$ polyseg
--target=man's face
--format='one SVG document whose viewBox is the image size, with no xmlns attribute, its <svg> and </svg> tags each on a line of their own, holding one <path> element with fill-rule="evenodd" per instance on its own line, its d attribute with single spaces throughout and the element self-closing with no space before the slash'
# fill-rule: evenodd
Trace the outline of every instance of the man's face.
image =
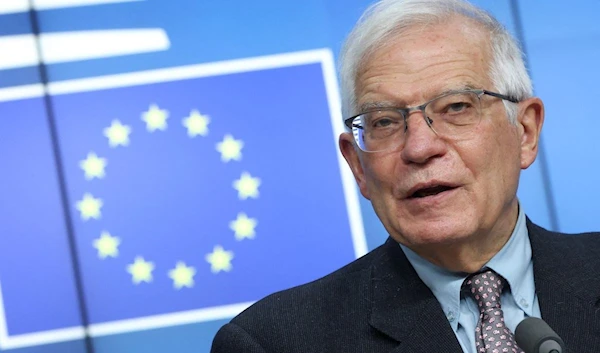
<svg viewBox="0 0 600 353">
<path fill-rule="evenodd" d="M 416 248 L 434 244 L 453 244 L 474 240 L 491 232 L 510 234 L 515 224 L 518 207 L 516 196 L 520 169 L 528 167 L 536 157 L 538 131 L 534 132 L 534 146 L 523 146 L 531 141 L 527 128 L 520 123 L 510 124 L 501 99 L 484 95 L 481 99 L 481 122 L 473 128 L 473 132 L 462 137 L 452 139 L 436 135 L 426 123 L 420 112 L 410 114 L 404 143 L 393 151 L 364 153 L 354 149 L 352 133 L 340 135 L 340 147 L 356 178 L 363 196 L 370 199 L 377 214 L 392 237 L 401 243 Z M 481 31 L 464 24 L 464 18 L 441 25 L 415 29 L 404 34 L 372 54 L 357 76 L 357 93 L 358 107 L 375 103 L 382 103 L 398 107 L 417 106 L 449 90 L 467 87 L 494 90 L 488 75 L 490 60 L 489 45 Z M 534 116 L 519 109 L 519 122 L 523 115 Z"/>
</svg>

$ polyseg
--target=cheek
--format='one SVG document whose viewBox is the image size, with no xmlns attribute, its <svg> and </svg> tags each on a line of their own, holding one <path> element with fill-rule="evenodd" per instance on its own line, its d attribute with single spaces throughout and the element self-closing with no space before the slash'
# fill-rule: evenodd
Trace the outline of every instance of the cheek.
<svg viewBox="0 0 600 353">
<path fill-rule="evenodd" d="M 398 169 L 399 163 L 397 163 L 400 157 L 389 154 L 379 154 L 365 161 L 364 166 L 364 170 L 370 195 L 381 194 L 392 190 L 396 180 L 400 172 Z"/>
<path fill-rule="evenodd" d="M 457 147 L 460 151 L 461 157 L 465 165 L 472 175 L 476 184 L 481 188 L 485 189 L 485 193 L 490 193 L 494 194 L 493 189 L 501 193 L 505 193 L 516 187 L 518 180 L 520 168 L 520 151 L 516 131 L 516 127 L 500 124 L 500 126 L 496 125 L 491 125 L 486 129 L 482 129 L 478 131 L 477 138 L 467 141 Z"/>
<path fill-rule="evenodd" d="M 490 152 L 491 156 L 496 165 L 504 171 L 513 174 L 516 172 L 518 174 L 520 170 L 520 153 L 521 153 L 517 127 L 507 122 L 504 124 L 495 128 L 496 133 L 494 135 L 494 145 L 490 147 L 494 150 Z"/>
</svg>

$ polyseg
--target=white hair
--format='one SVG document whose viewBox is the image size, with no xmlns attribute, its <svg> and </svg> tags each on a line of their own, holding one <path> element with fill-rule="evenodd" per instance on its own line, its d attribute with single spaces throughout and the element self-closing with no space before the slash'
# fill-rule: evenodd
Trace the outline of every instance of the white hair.
<svg viewBox="0 0 600 353">
<path fill-rule="evenodd" d="M 339 63 L 343 114 L 346 118 L 357 113 L 356 81 L 358 73 L 363 69 L 371 54 L 393 40 L 393 37 L 406 31 L 412 27 L 444 23 L 458 14 L 471 19 L 482 29 L 489 32 L 489 40 L 492 58 L 489 67 L 489 77 L 494 87 L 490 88 L 520 101 L 532 96 L 533 92 L 531 80 L 525 67 L 521 51 L 516 41 L 504 27 L 488 13 L 463 0 L 381 0 L 368 8 L 349 35 L 342 49 Z M 517 105 L 508 101 L 503 100 L 510 121 L 516 124 Z"/>
</svg>

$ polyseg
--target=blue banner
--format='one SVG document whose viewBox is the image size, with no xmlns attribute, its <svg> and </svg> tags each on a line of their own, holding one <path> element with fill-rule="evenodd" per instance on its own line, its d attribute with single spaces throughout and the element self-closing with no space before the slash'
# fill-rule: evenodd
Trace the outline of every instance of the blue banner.
<svg viewBox="0 0 600 353">
<path fill-rule="evenodd" d="M 230 317 L 246 305 L 276 291 L 313 280 L 340 267 L 366 251 L 354 185 L 348 170 L 341 170 L 336 138 L 342 123 L 332 112 L 335 80 L 328 83 L 323 65 L 333 65 L 329 51 L 315 51 L 312 56 L 327 58 L 326 63 L 313 59 L 293 65 L 279 63 L 276 57 L 250 61 L 249 68 L 257 63 L 264 68 L 230 69 L 244 61 L 228 64 L 223 74 L 212 65 L 179 68 L 50 85 L 51 104 L 55 118 L 69 205 L 81 270 L 85 302 L 92 335 L 129 331 L 178 323 Z M 34 334 L 49 328 L 66 328 L 74 324 L 54 315 L 27 321 L 28 304 L 19 300 L 27 289 L 29 301 L 43 303 L 49 289 L 73 284 L 71 269 L 64 269 L 62 278 L 49 284 L 33 281 L 28 270 L 18 274 L 21 281 L 32 285 L 3 285 L 4 298 L 10 298 L 9 332 Z M 35 276 L 46 278 L 57 269 L 47 265 L 57 254 L 53 247 L 30 258 L 31 246 L 11 250 L 15 259 L 27 259 L 28 266 L 35 267 Z M 32 213 L 31 220 L 42 227 L 47 220 Z M 14 274 L 12 268 L 2 268 L 2 274 Z M 346 206 L 349 194 L 354 208 Z M 8 102 L 13 105 L 16 113 L 21 105 Z M 11 127 L 20 122 L 13 118 Z"/>
</svg>

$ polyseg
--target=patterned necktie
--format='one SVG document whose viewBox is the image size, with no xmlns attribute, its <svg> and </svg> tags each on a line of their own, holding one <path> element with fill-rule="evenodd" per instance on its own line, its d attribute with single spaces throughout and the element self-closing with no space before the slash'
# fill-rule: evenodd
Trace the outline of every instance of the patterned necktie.
<svg viewBox="0 0 600 353">
<path fill-rule="evenodd" d="M 479 321 L 476 327 L 475 333 L 476 343 L 476 349 L 478 353 L 524 353 L 516 344 L 513 333 L 506 327 L 500 301 L 502 290 L 506 282 L 505 279 L 493 271 L 488 269 L 487 271 L 474 274 L 468 277 L 463 284 L 463 288 L 466 288 L 479 307 L 480 313 Z"/>
</svg>

